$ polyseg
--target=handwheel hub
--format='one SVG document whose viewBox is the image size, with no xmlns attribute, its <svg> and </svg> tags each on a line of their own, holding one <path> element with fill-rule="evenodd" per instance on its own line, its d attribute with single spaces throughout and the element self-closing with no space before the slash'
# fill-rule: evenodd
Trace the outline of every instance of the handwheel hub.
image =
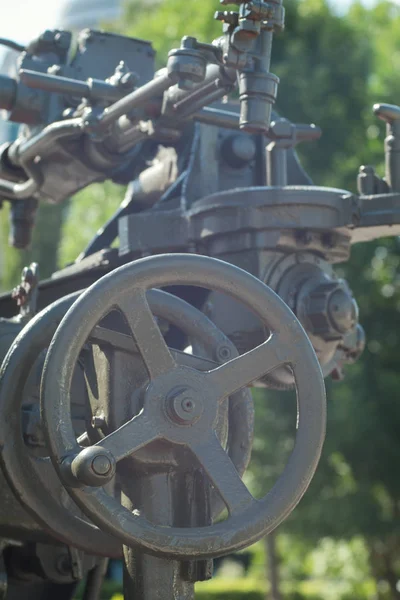
<svg viewBox="0 0 400 600">
<path fill-rule="evenodd" d="M 190 428 L 190 436 L 197 434 L 201 435 L 212 429 L 215 422 L 220 404 L 216 395 L 210 387 L 205 385 L 203 374 L 193 369 L 186 367 L 179 367 L 156 378 L 151 382 L 146 390 L 143 407 L 144 414 L 155 426 L 160 437 L 177 444 L 186 443 L 189 426 Z"/>
<path fill-rule="evenodd" d="M 193 388 L 182 386 L 170 391 L 166 398 L 165 408 L 168 415 L 175 423 L 183 425 L 193 425 L 201 416 L 204 409 L 204 405 L 202 400 Z"/>
</svg>

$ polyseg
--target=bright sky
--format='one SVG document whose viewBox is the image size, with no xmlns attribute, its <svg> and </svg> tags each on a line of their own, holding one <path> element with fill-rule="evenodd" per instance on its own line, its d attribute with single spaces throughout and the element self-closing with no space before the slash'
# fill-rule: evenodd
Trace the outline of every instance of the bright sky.
<svg viewBox="0 0 400 600">
<path fill-rule="evenodd" d="M 0 36 L 10 38 L 22 43 L 26 43 L 34 36 L 47 28 L 51 28 L 54 24 L 56 16 L 60 9 L 64 5 L 64 0 L 0 0 L 0 5 L 4 3 L 4 7 L 0 9 Z"/>
</svg>

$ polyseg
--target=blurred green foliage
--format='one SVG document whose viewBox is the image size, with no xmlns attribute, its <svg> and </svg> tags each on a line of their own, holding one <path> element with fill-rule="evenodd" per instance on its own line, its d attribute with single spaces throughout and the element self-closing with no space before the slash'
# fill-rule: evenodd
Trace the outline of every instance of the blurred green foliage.
<svg viewBox="0 0 400 600">
<path fill-rule="evenodd" d="M 100 229 L 113 214 L 120 204 L 123 199 L 124 191 L 122 187 L 108 181 L 102 184 L 95 183 L 80 192 L 75 196 L 74 201 L 69 204 L 68 212 L 62 226 L 58 260 L 60 265 L 65 265 L 75 260 L 79 254 L 86 246 L 98 229 Z"/>
</svg>

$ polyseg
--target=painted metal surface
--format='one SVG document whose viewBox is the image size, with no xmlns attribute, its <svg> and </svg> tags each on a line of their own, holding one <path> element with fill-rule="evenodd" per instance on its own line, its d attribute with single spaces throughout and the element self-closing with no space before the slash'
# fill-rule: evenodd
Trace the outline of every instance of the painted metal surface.
<svg viewBox="0 0 400 600">
<path fill-rule="evenodd" d="M 92 182 L 108 180 L 129 185 L 122 205 L 73 263 L 46 281 L 38 281 L 35 264 L 26 270 L 15 293 L 0 296 L 0 357 L 5 357 L 0 372 L 0 533 L 16 567 L 24 559 L 31 567 L 17 576 L 29 585 L 28 597 L 45 600 L 53 594 L 53 582 L 71 599 L 74 583 L 89 574 L 86 599 L 98 597 L 105 557 L 125 555 L 125 600 L 163 598 L 192 600 L 195 581 L 211 577 L 211 558 L 241 548 L 275 528 L 293 509 L 305 491 L 316 468 L 324 436 L 325 404 L 323 377 L 342 378 L 345 366 L 358 359 L 366 342 L 349 284 L 335 276 L 333 264 L 349 260 L 352 244 L 400 233 L 399 156 L 399 106 L 376 104 L 373 112 L 387 123 L 384 180 L 369 165 L 360 167 L 357 192 L 316 186 L 296 158 L 297 143 L 317 140 L 321 132 L 316 125 L 290 123 L 273 111 L 279 79 L 270 72 L 273 32 L 283 29 L 284 11 L 281 1 L 237 1 L 238 12 L 218 11 L 215 17 L 223 23 L 223 34 L 209 45 L 186 35 L 169 56 L 166 67 L 154 74 L 154 53 L 150 42 L 92 30 L 81 31 L 73 54 L 69 31 L 47 31 L 27 45 L 20 57 L 18 74 L 0 76 L 0 107 L 7 110 L 11 122 L 25 124 L 17 140 L 0 147 L 0 197 L 10 204 L 11 244 L 20 249 L 29 245 L 39 199 L 61 202 Z M 254 500 L 241 479 L 250 459 L 254 414 L 248 385 L 285 389 L 296 386 L 300 420 L 295 450 L 274 489 L 263 500 Z M 7 580 L 7 565 L 0 571 L 0 594 L 11 599 L 20 593 Z M 218 522 L 222 508 L 228 508 L 228 519 Z M 238 90 L 238 100 L 226 101 L 226 95 Z M 165 286 L 174 296 L 151 289 Z M 34 584 L 45 573 L 40 591 Z M 40 392 L 43 361 L 46 365 Z"/>
</svg>

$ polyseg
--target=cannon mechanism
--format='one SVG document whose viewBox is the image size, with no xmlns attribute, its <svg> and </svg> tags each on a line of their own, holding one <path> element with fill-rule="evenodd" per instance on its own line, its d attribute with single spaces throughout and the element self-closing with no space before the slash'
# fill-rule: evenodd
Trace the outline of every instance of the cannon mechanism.
<svg viewBox="0 0 400 600">
<path fill-rule="evenodd" d="M 10 243 L 18 249 L 29 246 L 39 200 L 59 203 L 94 182 L 109 180 L 128 186 L 123 204 L 72 264 L 40 282 L 36 263 L 25 269 L 14 292 L 0 297 L 0 467 L 0 597 L 45 600 L 61 590 L 71 600 L 76 583 L 86 577 L 85 600 L 96 600 L 108 558 L 123 559 L 125 599 L 193 599 L 195 582 L 212 577 L 212 558 L 241 549 L 272 531 L 290 514 L 306 490 L 317 467 L 326 427 L 324 377 L 343 378 L 345 365 L 358 359 L 366 343 L 356 301 L 347 282 L 336 275 L 333 265 L 348 260 L 353 244 L 400 233 L 399 107 L 377 104 L 373 111 L 387 123 L 385 178 L 379 177 L 371 166 L 360 167 L 357 192 L 316 186 L 297 160 L 296 145 L 317 140 L 322 133 L 316 125 L 293 124 L 274 110 L 279 80 L 270 70 L 273 33 L 284 29 L 284 10 L 280 1 L 237 1 L 238 11 L 218 11 L 215 16 L 223 25 L 222 36 L 208 44 L 188 36 L 168 56 L 166 67 L 154 73 L 154 52 L 149 42 L 87 29 L 74 41 L 69 31 L 47 31 L 21 51 L 16 78 L 0 76 L 0 105 L 10 120 L 21 124 L 18 138 L 0 147 L 0 197 L 10 204 Z M 242 478 L 250 461 L 254 420 L 251 386 L 296 390 L 299 413 L 294 451 L 276 485 L 263 498 L 255 499 Z M 238 90 L 238 100 L 228 100 L 229 93 Z"/>
</svg>

